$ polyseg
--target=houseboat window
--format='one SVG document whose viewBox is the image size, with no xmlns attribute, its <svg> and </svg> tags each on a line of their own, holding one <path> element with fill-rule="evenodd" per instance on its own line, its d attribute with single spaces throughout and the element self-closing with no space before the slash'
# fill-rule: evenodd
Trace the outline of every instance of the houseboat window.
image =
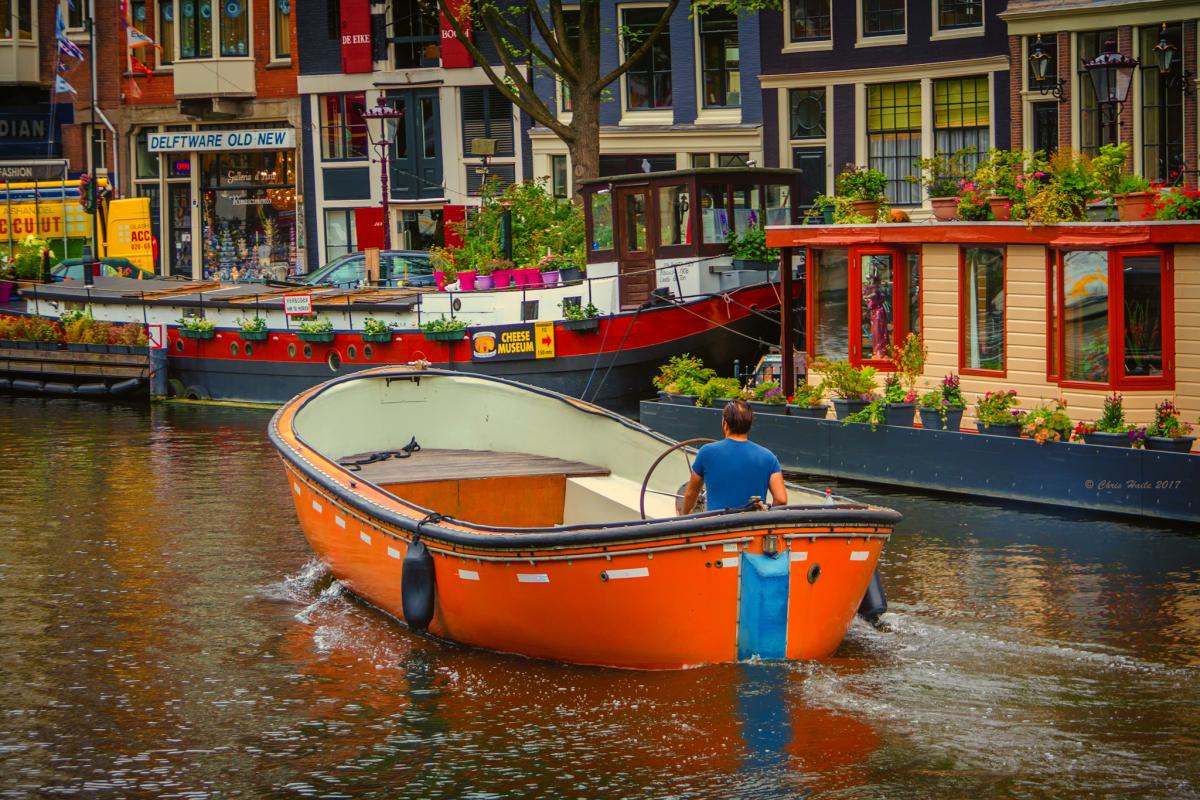
<svg viewBox="0 0 1200 800">
<path fill-rule="evenodd" d="M 626 73 L 626 93 L 627 107 L 633 111 L 672 107 L 672 77 L 669 26 L 657 37 L 646 55 L 636 61 Z M 655 27 L 665 10 L 665 7 L 623 9 L 622 17 L 624 24 L 624 54 L 633 53 Z"/>
<path fill-rule="evenodd" d="M 690 198 L 686 185 L 660 187 L 658 191 L 659 245 L 668 245 L 691 244 L 689 229 Z"/>
<path fill-rule="evenodd" d="M 703 99 L 705 107 L 737 107 L 741 106 L 739 40 L 738 35 L 738 15 L 726 9 L 715 6 L 699 16 L 699 27 L 703 82 Z"/>
<path fill-rule="evenodd" d="M 990 118 L 989 83 L 986 75 L 933 81 L 934 105 L 935 148 L 938 154 L 951 154 L 967 148 L 975 151 L 964 159 L 973 166 L 988 152 L 990 141 Z"/>
<path fill-rule="evenodd" d="M 730 224 L 727 201 L 728 193 L 728 187 L 723 185 L 703 185 L 701 189 L 701 214 L 703 225 L 703 242 L 707 244 L 714 243 L 724 243 L 730 231 Z"/>
<path fill-rule="evenodd" d="M 1005 285 L 1004 276 L 1005 254 L 1003 248 L 981 247 L 969 247 L 963 249 L 961 282 L 962 302 L 962 369 L 1000 371 L 1005 369 L 1004 337 L 1005 317 Z"/>
<path fill-rule="evenodd" d="M 790 6 L 791 30 L 791 38 L 793 42 L 822 40 L 829 39 L 831 35 L 831 0 L 791 0 Z"/>
<path fill-rule="evenodd" d="M 911 250 L 906 253 L 908 304 L 908 331 L 921 336 L 921 259 L 919 251 Z"/>
<path fill-rule="evenodd" d="M 762 222 L 759 217 L 761 207 L 761 189 L 757 186 L 737 186 L 733 190 L 734 231 L 743 233 L 753 227 L 761 226 Z"/>
<path fill-rule="evenodd" d="M 862 0 L 862 12 L 863 16 L 862 29 L 864 36 L 872 36 L 902 34 L 905 32 L 905 0 Z"/>
<path fill-rule="evenodd" d="M 1179 74 L 1181 67 L 1173 66 L 1167 75 L 1159 73 L 1158 53 L 1155 49 L 1161 33 L 1176 49 L 1177 54 L 1182 52 L 1182 27 L 1180 23 L 1169 24 L 1163 29 L 1157 26 L 1140 28 L 1141 47 L 1140 52 L 1142 92 L 1141 98 L 1142 110 L 1143 176 L 1153 182 L 1170 182 L 1182 165 L 1184 133 L 1183 94 L 1184 82 Z"/>
<path fill-rule="evenodd" d="M 913 205 L 920 202 L 920 184 L 906 179 L 920 177 L 914 161 L 921 156 L 921 84 L 916 81 L 899 83 L 871 85 L 867 87 L 868 166 L 882 171 L 888 178 L 886 195 L 889 202 L 895 205 Z"/>
<path fill-rule="evenodd" d="M 983 23 L 982 0 L 938 0 L 938 28 L 943 29 L 964 28 L 981 26 Z"/>
<path fill-rule="evenodd" d="M 634 252 L 641 252 L 646 250 L 646 228 L 647 224 L 645 196 L 644 192 L 635 192 L 624 196 L 622 204 L 622 227 L 623 241 L 622 246 L 624 250 Z"/>
<path fill-rule="evenodd" d="M 814 356 L 831 360 L 845 360 L 849 358 L 848 271 L 849 262 L 848 249 L 820 249 L 811 251 L 812 297 L 812 335 Z"/>
<path fill-rule="evenodd" d="M 1090 156 L 1095 156 L 1098 152 L 1100 145 L 1116 141 L 1116 120 L 1114 115 L 1107 115 L 1099 108 L 1091 78 L 1083 64 L 1093 59 L 1102 51 L 1104 43 L 1108 40 L 1117 40 L 1117 30 L 1083 32 L 1078 34 L 1077 43 L 1079 63 L 1076 84 L 1079 88 L 1079 126 L 1080 150 Z M 1110 123 L 1107 116 L 1114 116 Z"/>
<path fill-rule="evenodd" d="M 1128 377 L 1162 377 L 1163 373 L 1162 260 L 1160 255 L 1124 256 L 1121 271 L 1123 306 L 1123 343 L 1124 375 Z"/>
<path fill-rule="evenodd" d="M 1061 294 L 1061 284 L 1059 272 L 1052 252 L 1047 252 L 1050 265 L 1049 272 L 1047 299 L 1048 317 L 1047 327 L 1048 331 L 1047 350 L 1047 380 L 1058 380 L 1060 374 L 1058 348 L 1060 325 L 1060 318 L 1059 313 Z"/>
<path fill-rule="evenodd" d="M 1107 383 L 1109 378 L 1109 284 L 1108 255 L 1106 251 L 1070 251 L 1063 255 L 1063 347 L 1064 369 L 1063 376 L 1065 380 Z"/>
<path fill-rule="evenodd" d="M 791 202 L 790 186 L 778 184 L 767 184 L 765 188 L 766 212 L 766 225 L 778 225 L 789 224 L 791 220 L 790 208 Z"/>
<path fill-rule="evenodd" d="M 607 191 L 602 193 L 598 192 L 592 195 L 591 202 L 592 231 L 591 246 L 592 251 L 602 251 L 611 250 L 614 245 L 614 235 L 612 211 L 612 193 Z"/>
<path fill-rule="evenodd" d="M 888 355 L 893 336 L 894 310 L 893 290 L 894 286 L 893 256 L 889 254 L 874 254 L 862 256 L 860 273 L 861 279 L 861 351 L 863 359 L 886 359 Z"/>
</svg>

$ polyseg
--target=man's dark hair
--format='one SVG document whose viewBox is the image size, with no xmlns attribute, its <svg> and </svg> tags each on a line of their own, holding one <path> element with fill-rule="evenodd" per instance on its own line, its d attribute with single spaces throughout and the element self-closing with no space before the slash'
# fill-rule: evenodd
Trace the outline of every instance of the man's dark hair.
<svg viewBox="0 0 1200 800">
<path fill-rule="evenodd" d="M 744 400 L 736 399 L 728 402 L 724 408 L 722 417 L 731 434 L 740 435 L 748 434 L 751 428 L 753 419 L 753 412 Z"/>
</svg>

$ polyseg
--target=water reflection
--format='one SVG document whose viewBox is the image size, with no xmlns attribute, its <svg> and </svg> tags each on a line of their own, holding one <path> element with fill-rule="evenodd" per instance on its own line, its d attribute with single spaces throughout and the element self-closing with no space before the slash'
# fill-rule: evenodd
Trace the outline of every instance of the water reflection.
<svg viewBox="0 0 1200 800">
<path fill-rule="evenodd" d="M 179 406 L 143 409 L 0 398 L 0 586 L 0 795 L 439 797 L 891 797 L 1101 794 L 1172 797 L 1196 795 L 1200 681 L 1200 540 L 1185 529 L 844 486 L 838 490 L 900 508 L 907 519 L 885 552 L 884 573 L 892 608 L 882 632 L 856 622 L 835 658 L 820 664 L 738 664 L 662 674 L 585 669 L 477 651 L 409 634 L 399 623 L 347 597 L 314 560 L 298 531 L 277 460 L 264 439 L 265 413 Z"/>
</svg>

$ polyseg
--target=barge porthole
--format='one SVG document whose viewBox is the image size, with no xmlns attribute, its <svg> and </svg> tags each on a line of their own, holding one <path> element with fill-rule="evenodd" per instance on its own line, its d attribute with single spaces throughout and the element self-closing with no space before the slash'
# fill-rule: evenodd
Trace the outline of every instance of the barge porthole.
<svg viewBox="0 0 1200 800">
<path fill-rule="evenodd" d="M 295 358 L 297 353 L 297 349 L 295 343 L 288 343 L 288 354 L 289 358 Z"/>
<path fill-rule="evenodd" d="M 232 356 L 238 356 L 240 352 L 239 344 L 235 341 L 230 343 L 230 352 Z"/>
<path fill-rule="evenodd" d="M 373 350 L 372 346 L 368 344 L 369 345 L 364 345 L 363 352 L 363 356 L 365 360 L 371 360 L 373 357 Z"/>
<path fill-rule="evenodd" d="M 182 353 L 184 349 L 183 339 L 177 339 L 175 343 L 175 347 L 178 352 Z"/>
<path fill-rule="evenodd" d="M 335 372 L 339 370 L 342 362 L 337 350 L 332 350 L 328 353 L 327 360 L 327 364 L 331 371 Z"/>
<path fill-rule="evenodd" d="M 309 344 L 305 344 L 303 348 L 303 355 L 305 359 L 311 359 L 313 355 L 313 347 Z"/>
<path fill-rule="evenodd" d="M 251 343 L 247 342 L 244 346 L 244 356 L 253 356 L 253 347 Z"/>
<path fill-rule="evenodd" d="M 355 345 L 349 345 L 347 351 L 347 358 L 350 360 L 355 360 L 357 357 L 357 349 Z"/>
</svg>

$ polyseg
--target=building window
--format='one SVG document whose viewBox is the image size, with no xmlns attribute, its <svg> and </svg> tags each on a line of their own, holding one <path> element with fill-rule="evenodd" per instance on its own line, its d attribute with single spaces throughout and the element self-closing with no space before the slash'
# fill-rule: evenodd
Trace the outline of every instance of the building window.
<svg viewBox="0 0 1200 800">
<path fill-rule="evenodd" d="M 694 153 L 690 156 L 692 168 L 696 169 L 701 168 L 709 168 L 712 166 L 711 161 L 711 154 L 707 153 Z"/>
<path fill-rule="evenodd" d="M 1005 254 L 1004 248 L 988 247 L 964 247 L 961 252 L 960 299 L 960 371 L 982 373 L 1004 372 L 1005 368 Z"/>
<path fill-rule="evenodd" d="M 160 161 L 159 154 L 148 152 L 148 129 L 142 129 L 137 134 L 135 138 L 136 179 L 158 179 L 160 172 Z"/>
<path fill-rule="evenodd" d="M 394 3 L 392 40 L 394 44 L 394 58 L 396 68 L 417 67 L 436 67 L 440 62 L 440 36 L 437 3 L 425 3 L 420 0 L 398 0 Z"/>
<path fill-rule="evenodd" d="M 81 0 L 58 0 L 66 26 L 67 30 L 82 30 L 84 27 L 84 2 Z M 0 14 L 3 10 L 8 8 L 8 2 L 5 0 L 0 0 Z"/>
<path fill-rule="evenodd" d="M 291 53 L 291 41 L 290 16 L 292 0 L 271 0 L 272 6 L 274 43 L 272 51 L 275 59 L 284 60 L 290 59 Z"/>
<path fill-rule="evenodd" d="M 636 61 L 626 73 L 625 78 L 627 108 L 631 110 L 664 109 L 671 108 L 673 103 L 669 28 L 665 28 L 645 55 Z M 624 53 L 629 54 L 636 50 L 655 27 L 662 16 L 664 8 L 636 8 L 622 10 Z"/>
<path fill-rule="evenodd" d="M 486 176 L 481 169 L 471 166 L 467 166 L 466 183 L 469 196 L 480 196 L 482 186 L 485 178 L 501 191 L 516 182 L 515 165 L 511 163 L 505 164 L 499 164 L 493 163 L 488 166 Z"/>
<path fill-rule="evenodd" d="M 361 92 L 325 95 L 321 96 L 322 157 L 326 160 L 351 159 L 361 159 L 367 156 L 367 131 L 363 113 L 365 109 L 365 94 Z"/>
<path fill-rule="evenodd" d="M 463 153 L 469 155 L 471 151 L 471 140 L 475 138 L 493 138 L 497 140 L 495 152 L 495 156 L 514 156 L 515 150 L 511 104 L 495 87 L 469 87 L 461 90 L 462 125 L 463 135 Z"/>
<path fill-rule="evenodd" d="M 1144 177 L 1153 182 L 1170 183 L 1176 178 L 1183 166 L 1184 121 L 1183 82 L 1179 67 L 1172 66 L 1171 74 L 1161 75 L 1158 69 L 1158 55 L 1155 49 L 1161 34 L 1182 53 L 1182 24 L 1167 24 L 1165 30 L 1153 26 L 1140 29 L 1142 124 L 1142 170 Z"/>
<path fill-rule="evenodd" d="M 938 29 L 950 29 L 976 27 L 982 26 L 983 22 L 982 0 L 938 0 Z"/>
<path fill-rule="evenodd" d="M 1080 150 L 1091 157 L 1097 155 L 1101 144 L 1116 143 L 1117 129 L 1115 115 L 1108 114 L 1099 107 L 1091 79 L 1083 63 L 1092 60 L 1102 51 L 1105 41 L 1117 39 L 1117 32 L 1113 30 L 1080 33 L 1077 38 L 1079 57 L 1077 84 L 1079 88 L 1079 130 Z"/>
<path fill-rule="evenodd" d="M 169 65 L 174 61 L 174 30 L 175 8 L 173 0 L 157 0 L 158 15 L 157 19 L 158 35 L 157 43 L 160 47 L 157 51 L 158 64 L 162 66 Z M 76 5 L 82 5 L 81 1 Z"/>
<path fill-rule="evenodd" d="M 248 0 L 224 0 L 220 4 L 220 35 L 221 41 L 220 52 L 222 57 L 231 57 L 246 56 L 248 52 L 248 19 L 249 15 Z"/>
<path fill-rule="evenodd" d="M 826 40 L 831 38 L 831 0 L 791 0 L 790 7 L 790 27 L 791 41 L 796 42 Z"/>
<path fill-rule="evenodd" d="M 810 281 L 812 288 L 810 349 L 812 356 L 831 360 L 845 360 L 849 358 L 849 329 L 848 278 L 849 254 L 847 249 L 813 249 L 809 259 Z"/>
<path fill-rule="evenodd" d="M 699 16 L 699 25 L 704 107 L 741 107 L 740 79 L 740 64 L 737 15 L 722 8 L 715 8 Z"/>
<path fill-rule="evenodd" d="M 12 13 L 11 0 L 0 0 L 0 40 L 8 40 L 12 39 Z"/>
<path fill-rule="evenodd" d="M 552 194 L 555 198 L 566 199 L 569 195 L 567 169 L 567 155 L 551 155 L 551 180 Z"/>
<path fill-rule="evenodd" d="M 863 17 L 862 24 L 863 36 L 871 36 L 896 35 L 905 33 L 905 0 L 861 0 Z"/>
<path fill-rule="evenodd" d="M 788 93 L 789 104 L 790 138 L 794 140 L 803 139 L 824 138 L 826 134 L 826 96 L 824 87 L 810 89 L 790 89 Z"/>
<path fill-rule="evenodd" d="M 212 8 L 210 0 L 201 0 L 197 2 L 183 1 L 179 3 L 180 37 L 180 59 L 212 58 Z"/>
<path fill-rule="evenodd" d="M 579 52 L 580 22 L 580 13 L 578 9 L 564 9 L 562 12 L 568 48 L 573 52 Z M 569 113 L 572 109 L 572 105 L 569 86 L 561 81 L 559 83 L 561 94 L 561 111 Z"/>
<path fill-rule="evenodd" d="M 355 220 L 353 209 L 334 209 L 325 211 L 325 254 L 324 263 L 328 263 L 338 257 L 357 251 Z"/>
<path fill-rule="evenodd" d="M 17 20 L 17 28 L 19 40 L 33 40 L 33 4 L 32 0 L 16 0 Z"/>
<path fill-rule="evenodd" d="M 910 177 L 918 177 L 919 173 L 914 163 L 921 155 L 921 91 L 919 81 L 872 85 L 867 87 L 868 165 L 883 172 L 888 178 L 887 200 L 894 205 L 912 205 L 920 202 L 920 184 L 906 180 Z"/>
<path fill-rule="evenodd" d="M 721 168 L 743 168 L 749 166 L 749 153 L 716 153 L 717 162 L 717 166 Z"/>
<path fill-rule="evenodd" d="M 990 144 L 990 121 L 989 82 L 986 76 L 939 80 L 933 81 L 934 107 L 935 149 L 938 154 L 951 154 L 966 148 L 973 148 L 974 154 L 964 159 L 973 166 L 988 152 Z"/>
<path fill-rule="evenodd" d="M 106 169 L 107 141 L 107 132 L 105 128 L 97 126 L 90 127 L 92 144 L 91 151 L 91 155 L 92 161 L 91 165 L 93 169 Z"/>
</svg>

